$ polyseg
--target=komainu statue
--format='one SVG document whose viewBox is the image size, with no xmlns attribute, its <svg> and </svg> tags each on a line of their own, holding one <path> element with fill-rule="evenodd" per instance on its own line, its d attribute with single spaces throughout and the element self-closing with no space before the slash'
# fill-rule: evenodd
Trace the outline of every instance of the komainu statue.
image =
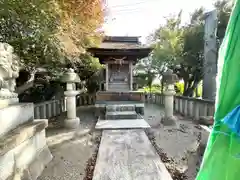
<svg viewBox="0 0 240 180">
<path fill-rule="evenodd" d="M 18 94 L 14 93 L 16 85 L 16 79 L 19 75 L 19 60 L 18 56 L 15 55 L 13 51 L 13 47 L 10 45 L 6 43 L 0 43 L 0 99 L 15 99 L 16 101 L 17 95 Z"/>
</svg>

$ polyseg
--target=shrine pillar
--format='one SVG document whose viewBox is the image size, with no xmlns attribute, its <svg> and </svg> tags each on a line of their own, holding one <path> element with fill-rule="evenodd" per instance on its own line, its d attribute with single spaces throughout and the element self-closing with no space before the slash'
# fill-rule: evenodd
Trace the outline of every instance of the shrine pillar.
<svg viewBox="0 0 240 180">
<path fill-rule="evenodd" d="M 133 65 L 131 61 L 129 63 L 130 79 L 130 91 L 134 90 L 133 89 Z"/>
<path fill-rule="evenodd" d="M 108 66 L 107 62 L 105 65 L 106 70 L 105 68 L 106 75 L 104 76 L 106 77 L 105 90 L 108 91 L 109 75 Z"/>
</svg>

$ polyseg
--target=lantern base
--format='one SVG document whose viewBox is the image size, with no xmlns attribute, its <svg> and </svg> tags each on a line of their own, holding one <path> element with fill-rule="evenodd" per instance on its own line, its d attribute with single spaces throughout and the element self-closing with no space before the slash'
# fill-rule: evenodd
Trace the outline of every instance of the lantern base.
<svg viewBox="0 0 240 180">
<path fill-rule="evenodd" d="M 70 119 L 65 119 L 64 122 L 64 127 L 68 128 L 69 129 L 77 129 L 78 128 L 80 123 L 80 120 L 77 116 L 76 118 Z"/>
<path fill-rule="evenodd" d="M 161 119 L 161 123 L 165 126 L 177 126 L 177 118 L 174 116 L 170 116 L 172 117 L 164 117 Z"/>
</svg>

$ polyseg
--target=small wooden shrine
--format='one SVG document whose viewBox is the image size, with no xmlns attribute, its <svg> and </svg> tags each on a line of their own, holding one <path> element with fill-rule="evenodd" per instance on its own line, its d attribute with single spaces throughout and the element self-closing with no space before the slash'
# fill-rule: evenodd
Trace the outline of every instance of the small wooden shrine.
<svg viewBox="0 0 240 180">
<path fill-rule="evenodd" d="M 137 62 L 137 60 L 146 57 L 151 52 L 152 48 L 145 47 L 139 42 L 139 37 L 131 36 L 108 36 L 103 39 L 103 41 L 99 47 L 93 47 L 88 49 L 89 52 L 99 59 L 100 63 L 105 65 L 104 78 L 105 76 L 105 86 L 104 90 L 114 92 L 124 92 L 133 90 L 133 70 L 134 66 Z"/>
</svg>

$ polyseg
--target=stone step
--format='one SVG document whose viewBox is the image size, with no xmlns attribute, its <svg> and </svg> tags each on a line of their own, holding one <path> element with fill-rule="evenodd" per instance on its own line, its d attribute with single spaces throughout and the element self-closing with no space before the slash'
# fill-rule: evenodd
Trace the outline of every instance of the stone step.
<svg viewBox="0 0 240 180">
<path fill-rule="evenodd" d="M 136 112 L 134 111 L 117 111 L 115 112 L 106 112 L 105 118 L 107 119 L 105 120 L 113 120 L 128 119 L 137 119 L 138 116 Z"/>
<path fill-rule="evenodd" d="M 103 120 L 99 119 L 95 127 L 95 129 L 140 129 L 151 128 L 149 124 L 143 119 L 131 119 L 113 120 Z"/>
<path fill-rule="evenodd" d="M 171 176 L 163 163 L 143 130 L 104 130 L 102 134 L 101 143 L 99 149 L 95 168 L 92 180 L 156 180 L 172 180 Z"/>
<path fill-rule="evenodd" d="M 10 105 L 7 107 L 1 108 L 0 111 L 0 137 L 5 135 L 8 132 L 14 129 L 20 125 L 26 122 L 33 120 L 34 116 L 34 104 L 32 103 L 23 103 L 19 104 Z"/>
<path fill-rule="evenodd" d="M 117 104 L 115 105 L 107 105 L 106 107 L 106 111 L 108 112 L 123 111 L 135 111 L 135 105 L 127 104 Z"/>
<path fill-rule="evenodd" d="M 109 83 L 108 88 L 109 91 L 121 92 L 125 91 L 129 91 L 130 89 L 130 87 L 128 83 Z"/>
<path fill-rule="evenodd" d="M 45 129 L 48 124 L 48 120 L 44 119 L 36 120 L 22 124 L 12 131 L 1 137 L 0 142 L 0 179 L 3 180 L 10 179 L 13 177 L 19 177 L 19 179 L 29 179 L 36 180 L 41 173 L 44 168 L 44 166 L 50 162 L 52 158 L 52 156 L 47 146 L 46 142 L 45 133 Z"/>
</svg>

